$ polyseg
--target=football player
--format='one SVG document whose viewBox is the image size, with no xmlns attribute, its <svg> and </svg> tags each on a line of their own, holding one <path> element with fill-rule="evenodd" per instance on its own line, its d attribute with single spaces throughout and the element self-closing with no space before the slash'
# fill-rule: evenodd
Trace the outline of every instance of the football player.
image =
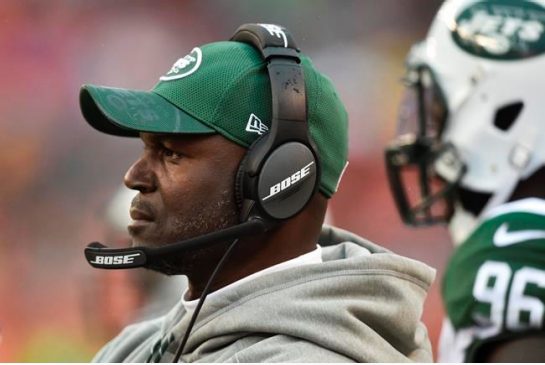
<svg viewBox="0 0 545 365">
<path fill-rule="evenodd" d="M 413 226 L 424 226 L 443 222 L 447 223 L 455 248 L 442 280 L 442 294 L 447 316 L 444 322 L 439 347 L 439 361 L 458 362 L 467 361 L 528 362 L 545 360 L 545 72 L 545 0 L 453 0 L 444 2 L 435 18 L 425 40 L 412 48 L 406 62 L 406 93 L 399 112 L 398 138 L 387 147 L 386 156 L 388 176 L 397 207 L 404 222 Z"/>
</svg>

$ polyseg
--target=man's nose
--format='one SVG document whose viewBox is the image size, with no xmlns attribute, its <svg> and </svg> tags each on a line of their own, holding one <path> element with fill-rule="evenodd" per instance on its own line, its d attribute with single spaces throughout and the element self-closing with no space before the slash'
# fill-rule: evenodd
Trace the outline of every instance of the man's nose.
<svg viewBox="0 0 545 365">
<path fill-rule="evenodd" d="M 124 177 L 124 183 L 129 189 L 137 190 L 142 193 L 147 193 L 152 192 L 156 189 L 156 185 L 153 173 L 149 166 L 149 162 L 143 157 L 134 162 L 133 164 L 127 171 Z"/>
</svg>

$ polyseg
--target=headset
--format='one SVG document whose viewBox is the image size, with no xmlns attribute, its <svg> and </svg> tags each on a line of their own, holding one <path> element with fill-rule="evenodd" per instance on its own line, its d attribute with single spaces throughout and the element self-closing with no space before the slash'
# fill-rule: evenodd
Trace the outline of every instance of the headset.
<svg viewBox="0 0 545 365">
<path fill-rule="evenodd" d="M 90 243 L 85 250 L 85 257 L 92 267 L 106 269 L 120 269 L 140 267 L 146 267 L 165 256 L 197 248 L 202 248 L 233 239 L 265 232 L 283 221 L 292 217 L 304 209 L 318 188 L 320 172 L 319 155 L 310 135 L 307 117 L 307 104 L 304 77 L 299 51 L 290 33 L 283 27 L 272 24 L 244 24 L 238 28 L 230 40 L 247 43 L 254 47 L 259 51 L 267 65 L 271 85 L 272 103 L 272 117 L 270 130 L 251 145 L 240 163 L 235 180 L 235 190 L 236 200 L 240 213 L 240 224 L 190 239 L 158 247 L 110 248 L 98 242 Z"/>
<path fill-rule="evenodd" d="M 317 151 L 310 137 L 307 116 L 307 107 L 304 77 L 298 50 L 291 35 L 284 28 L 270 24 L 246 24 L 238 28 L 231 40 L 249 43 L 259 50 L 267 64 L 272 94 L 272 118 L 270 131 L 252 144 L 241 162 L 237 175 L 235 190 L 243 221 L 257 217 L 265 217 L 269 220 L 276 221 L 287 219 L 302 211 L 318 187 L 319 168 Z"/>
</svg>

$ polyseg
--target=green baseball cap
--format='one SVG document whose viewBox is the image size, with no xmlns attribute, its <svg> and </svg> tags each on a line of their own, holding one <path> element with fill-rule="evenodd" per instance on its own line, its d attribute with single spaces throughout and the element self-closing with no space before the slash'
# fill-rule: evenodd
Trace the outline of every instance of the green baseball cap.
<svg viewBox="0 0 545 365">
<path fill-rule="evenodd" d="M 269 129 L 272 111 L 270 83 L 266 63 L 256 49 L 250 45 L 240 42 L 226 41 L 207 44 L 195 48 L 186 56 L 177 60 L 169 71 L 164 75 L 151 91 L 121 89 L 85 84 L 80 91 L 80 104 L 83 116 L 95 129 L 112 135 L 138 137 L 140 132 L 162 133 L 199 134 L 217 133 L 246 148 Z M 307 115 L 311 137 L 317 147 L 321 165 L 320 189 L 329 199 L 336 190 L 347 161 L 348 145 L 348 122 L 346 110 L 330 80 L 316 69 L 308 57 L 301 55 L 307 98 Z"/>
</svg>

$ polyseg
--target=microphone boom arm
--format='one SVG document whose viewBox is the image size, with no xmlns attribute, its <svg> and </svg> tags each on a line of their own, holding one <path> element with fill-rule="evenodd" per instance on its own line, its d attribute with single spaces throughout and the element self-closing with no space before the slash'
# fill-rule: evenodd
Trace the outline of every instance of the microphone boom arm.
<svg viewBox="0 0 545 365">
<path fill-rule="evenodd" d="M 269 229 L 263 220 L 259 218 L 252 218 L 246 222 L 229 227 L 221 230 L 196 237 L 155 248 L 141 246 L 132 248 L 110 248 L 98 242 L 94 242 L 88 245 L 85 249 L 85 256 L 89 264 L 94 268 L 109 269 L 122 269 L 142 267 L 146 267 L 163 256 L 196 248 L 212 246 L 226 240 L 230 240 L 244 236 L 262 233 Z"/>
</svg>

